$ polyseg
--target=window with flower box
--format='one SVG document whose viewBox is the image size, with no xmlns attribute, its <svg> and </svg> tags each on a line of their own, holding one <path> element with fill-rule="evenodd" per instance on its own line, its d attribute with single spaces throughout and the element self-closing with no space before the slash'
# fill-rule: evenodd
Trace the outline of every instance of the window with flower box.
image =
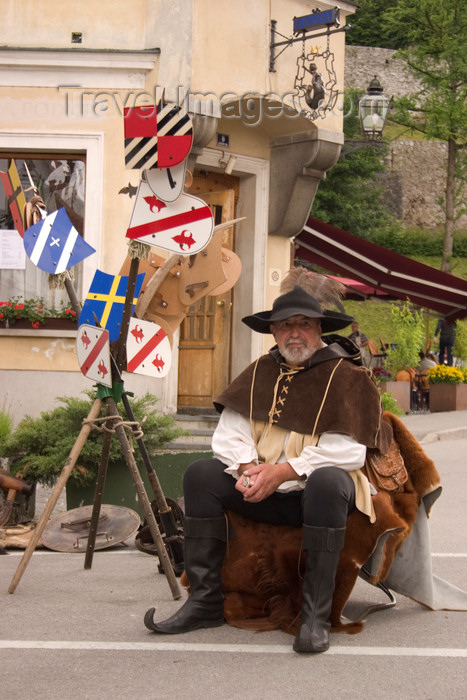
<svg viewBox="0 0 467 700">
<path fill-rule="evenodd" d="M 40 194 L 48 214 L 64 206 L 73 225 L 81 236 L 85 236 L 84 218 L 86 182 L 86 159 L 84 154 L 75 153 L 1 152 L 0 157 L 0 171 L 7 173 L 13 162 L 16 167 L 20 185 L 15 190 L 12 197 L 20 196 L 21 204 L 28 203 L 35 194 Z M 21 254 L 22 239 L 16 229 L 3 183 L 0 183 L 0 301 L 5 305 L 9 300 L 17 309 L 19 318 L 22 311 L 27 319 L 34 323 L 57 312 L 63 312 L 69 303 L 67 291 L 57 287 L 53 276 L 41 270 L 31 262 L 25 253 Z M 72 268 L 75 288 L 82 289 L 82 280 L 83 262 Z M 11 308 L 0 308 L 3 318 L 12 312 Z"/>
</svg>

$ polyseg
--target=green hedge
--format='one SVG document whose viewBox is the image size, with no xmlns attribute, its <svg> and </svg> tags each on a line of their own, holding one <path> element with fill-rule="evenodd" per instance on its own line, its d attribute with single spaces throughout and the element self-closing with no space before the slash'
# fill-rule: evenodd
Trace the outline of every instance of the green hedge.
<svg viewBox="0 0 467 700">
<path fill-rule="evenodd" d="M 398 229 L 388 231 L 376 232 L 369 238 L 372 242 L 398 253 L 412 257 L 421 255 L 426 256 L 442 256 L 443 248 L 444 236 L 443 232 L 436 232 L 417 229 Z M 453 242 L 453 256 L 458 257 L 467 258 L 467 234 L 463 231 L 459 231 L 454 233 Z"/>
</svg>

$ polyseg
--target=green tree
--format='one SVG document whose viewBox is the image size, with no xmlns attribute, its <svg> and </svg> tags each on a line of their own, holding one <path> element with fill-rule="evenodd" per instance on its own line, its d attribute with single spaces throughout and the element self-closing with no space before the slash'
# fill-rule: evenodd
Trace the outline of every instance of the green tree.
<svg viewBox="0 0 467 700">
<path fill-rule="evenodd" d="M 446 183 L 441 199 L 444 215 L 444 242 L 441 269 L 450 273 L 453 247 L 454 224 L 465 210 L 462 203 L 462 193 L 467 180 L 466 146 L 467 140 L 467 3 L 463 0 L 406 0 L 399 0 L 395 6 L 388 9 L 383 16 L 383 21 L 393 35 L 405 36 L 409 43 L 407 47 L 399 50 L 396 55 L 406 61 L 408 69 L 418 80 L 421 87 L 418 91 L 395 101 L 392 121 L 423 133 L 427 138 L 445 141 L 447 145 Z"/>
<path fill-rule="evenodd" d="M 341 157 L 334 167 L 327 173 L 325 181 L 321 182 L 315 197 L 311 212 L 312 216 L 362 237 L 371 240 L 375 233 L 385 231 L 394 226 L 394 217 L 384 202 L 384 187 L 379 183 L 378 176 L 386 170 L 383 160 L 384 144 L 379 152 L 369 146 L 352 151 L 351 140 L 360 139 L 358 112 L 356 106 L 361 95 L 356 91 L 349 91 L 345 97 L 345 105 L 344 131 L 346 142 Z"/>
<path fill-rule="evenodd" d="M 351 29 L 346 35 L 346 43 L 351 45 L 376 47 L 385 48 L 399 48 L 407 45 L 407 41 L 405 36 L 400 36 L 397 30 L 395 34 L 388 25 L 381 20 L 383 13 L 389 8 L 395 7 L 398 3 L 398 0 L 359 0 L 358 4 L 359 6 L 355 13 L 349 17 L 348 24 L 351 24 Z"/>
</svg>

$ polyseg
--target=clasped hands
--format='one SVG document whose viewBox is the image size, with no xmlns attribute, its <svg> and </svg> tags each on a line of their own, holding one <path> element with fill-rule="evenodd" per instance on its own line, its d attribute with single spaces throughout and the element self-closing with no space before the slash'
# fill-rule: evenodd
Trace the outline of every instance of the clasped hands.
<svg viewBox="0 0 467 700">
<path fill-rule="evenodd" d="M 259 502 L 263 500 L 274 493 L 281 484 L 289 480 L 295 480 L 299 477 L 288 462 L 275 464 L 268 463 L 262 464 L 251 463 L 240 465 L 238 472 L 240 476 L 236 483 L 236 489 L 242 493 L 245 501 L 253 503 Z"/>
</svg>

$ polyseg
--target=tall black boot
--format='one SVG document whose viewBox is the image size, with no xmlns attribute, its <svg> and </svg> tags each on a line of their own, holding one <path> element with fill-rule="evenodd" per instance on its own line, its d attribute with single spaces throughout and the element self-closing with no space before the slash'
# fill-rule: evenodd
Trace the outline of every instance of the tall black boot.
<svg viewBox="0 0 467 700">
<path fill-rule="evenodd" d="M 197 518 L 185 517 L 184 522 L 185 539 L 184 543 L 185 569 L 190 584 L 190 595 L 184 604 L 173 616 L 159 623 L 155 623 L 153 618 L 155 607 L 148 610 L 144 619 L 145 626 L 152 631 L 167 634 L 178 634 L 202 628 L 216 627 L 222 625 L 224 620 L 221 572 L 225 555 L 227 538 L 227 524 L 225 516 L 215 518 Z"/>
<path fill-rule="evenodd" d="M 329 647 L 330 616 L 335 582 L 335 577 L 341 549 L 344 544 L 345 528 L 330 528 L 307 526 L 303 527 L 303 547 L 306 553 L 306 568 L 303 586 L 303 596 L 301 624 L 293 646 L 294 651 L 301 653 L 318 653 L 326 651 Z"/>
</svg>

